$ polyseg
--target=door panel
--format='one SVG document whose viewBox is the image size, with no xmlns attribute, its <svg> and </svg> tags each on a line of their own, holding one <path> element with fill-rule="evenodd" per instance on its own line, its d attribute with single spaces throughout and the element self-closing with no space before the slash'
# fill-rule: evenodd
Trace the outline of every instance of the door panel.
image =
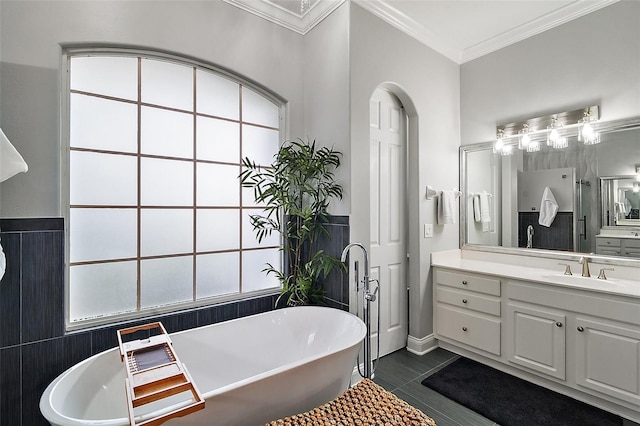
<svg viewBox="0 0 640 426">
<path fill-rule="evenodd" d="M 372 97 L 370 105 L 370 182 L 371 204 L 370 257 L 371 270 L 376 270 L 380 284 L 380 353 L 384 355 L 406 346 L 408 331 L 407 250 L 406 220 L 407 216 L 406 199 L 406 121 L 404 111 L 398 99 L 390 93 L 383 90 L 377 90 Z M 372 307 L 372 318 L 376 318 L 373 314 L 377 309 Z M 374 343 L 372 353 L 376 354 Z"/>
</svg>

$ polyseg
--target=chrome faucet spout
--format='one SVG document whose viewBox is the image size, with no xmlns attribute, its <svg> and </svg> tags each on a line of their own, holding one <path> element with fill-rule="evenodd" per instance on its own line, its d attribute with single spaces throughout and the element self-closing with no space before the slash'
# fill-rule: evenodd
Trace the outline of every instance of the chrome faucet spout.
<svg viewBox="0 0 640 426">
<path fill-rule="evenodd" d="M 592 276 L 590 274 L 588 262 L 588 258 L 583 256 L 579 259 L 578 263 L 582 265 L 582 277 L 588 277 Z"/>
<path fill-rule="evenodd" d="M 359 243 L 349 243 L 343 250 L 341 257 L 341 262 L 346 262 L 348 253 L 353 246 L 358 247 L 362 250 L 364 258 L 364 266 L 365 276 L 368 275 L 368 254 L 366 249 L 363 244 Z"/>
</svg>

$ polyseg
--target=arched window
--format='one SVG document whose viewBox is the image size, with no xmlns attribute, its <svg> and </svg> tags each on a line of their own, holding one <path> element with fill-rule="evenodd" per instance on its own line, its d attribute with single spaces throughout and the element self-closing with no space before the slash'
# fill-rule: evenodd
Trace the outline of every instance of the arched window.
<svg viewBox="0 0 640 426">
<path fill-rule="evenodd" d="M 168 55 L 124 50 L 81 50 L 65 51 L 68 67 L 68 177 L 67 326 L 71 328 L 230 300 L 270 292 L 279 287 L 279 281 L 262 273 L 265 263 L 280 264 L 279 240 L 277 235 L 257 243 L 248 215 L 260 207 L 253 202 L 253 193 L 242 189 L 239 179 L 242 158 L 248 157 L 260 164 L 270 164 L 279 146 L 284 119 L 282 101 L 240 78 L 206 65 Z"/>
</svg>

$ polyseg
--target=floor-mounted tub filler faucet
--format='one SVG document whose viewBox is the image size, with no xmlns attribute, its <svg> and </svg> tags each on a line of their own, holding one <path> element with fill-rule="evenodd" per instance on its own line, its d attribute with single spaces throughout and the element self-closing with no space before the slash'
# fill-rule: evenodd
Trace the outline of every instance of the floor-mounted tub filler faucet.
<svg viewBox="0 0 640 426">
<path fill-rule="evenodd" d="M 380 298 L 375 296 L 379 290 L 379 282 L 369 278 L 369 270 L 368 253 L 364 245 L 360 243 L 350 243 L 344 249 L 341 256 L 341 261 L 345 264 L 349 252 L 352 247 L 359 247 L 363 253 L 364 261 L 364 276 L 361 282 L 359 278 L 359 274 L 358 261 L 354 265 L 354 277 L 356 285 L 356 293 L 363 289 L 363 297 L 362 318 L 366 327 L 366 334 L 363 346 L 364 352 L 364 373 L 360 369 L 360 363 L 358 359 L 358 371 L 362 377 L 371 379 L 379 360 L 380 348 L 380 344 L 379 333 L 377 339 L 377 355 L 375 364 L 372 369 L 371 348 L 370 303 L 378 301 L 378 331 L 380 328 Z M 377 283 L 375 290 L 371 293 L 369 285 L 372 281 Z M 356 314 L 359 315 L 359 298 L 356 297 Z M 362 281 L 362 287 L 359 286 Z"/>
<path fill-rule="evenodd" d="M 526 233 L 527 233 L 527 241 L 526 248 L 532 248 L 532 240 L 534 233 L 534 229 L 532 225 L 528 225 Z"/>
</svg>

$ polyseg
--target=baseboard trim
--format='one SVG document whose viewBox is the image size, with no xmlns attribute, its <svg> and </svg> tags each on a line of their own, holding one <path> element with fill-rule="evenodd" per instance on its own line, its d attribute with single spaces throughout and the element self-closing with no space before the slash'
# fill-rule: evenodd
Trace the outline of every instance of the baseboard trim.
<svg viewBox="0 0 640 426">
<path fill-rule="evenodd" d="M 432 334 L 422 338 L 417 338 L 410 335 L 408 337 L 407 345 L 406 347 L 408 351 L 417 355 L 423 355 L 430 352 L 438 347 L 438 343 L 434 335 Z"/>
</svg>

